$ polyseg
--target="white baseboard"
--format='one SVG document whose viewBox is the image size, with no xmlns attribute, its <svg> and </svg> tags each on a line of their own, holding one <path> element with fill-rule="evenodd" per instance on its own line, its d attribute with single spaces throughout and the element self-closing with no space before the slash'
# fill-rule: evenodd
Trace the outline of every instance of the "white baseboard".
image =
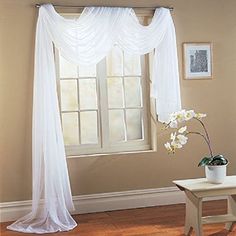
<svg viewBox="0 0 236 236">
<path fill-rule="evenodd" d="M 119 192 L 115 192 L 98 194 L 87 195 L 77 196 L 73 198 L 76 210 L 74 214 L 83 213 L 87 213 L 108 211 L 115 210 L 137 208 L 142 207 L 146 207 L 182 203 L 185 201 L 184 194 L 175 187 L 168 187 L 166 188 L 148 189 Z"/>
<path fill-rule="evenodd" d="M 118 192 L 103 193 L 86 195 L 74 196 L 73 200 L 76 210 L 71 214 L 77 214 L 108 211 L 126 209 L 145 207 L 155 206 L 176 204 L 185 202 L 184 192 L 179 191 L 177 187 L 167 187 L 165 188 L 149 189 Z M 30 212 L 31 208 L 32 201 L 31 200 L 27 201 L 7 202 L 0 203 L 0 222 L 4 222 L 13 221 L 25 215 Z M 216 198 L 219 199 L 223 198 Z"/>
</svg>

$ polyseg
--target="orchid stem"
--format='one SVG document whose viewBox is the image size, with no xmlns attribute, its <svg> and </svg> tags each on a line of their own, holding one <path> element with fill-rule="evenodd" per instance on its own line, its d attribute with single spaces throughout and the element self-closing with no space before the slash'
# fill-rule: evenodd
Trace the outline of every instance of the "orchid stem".
<svg viewBox="0 0 236 236">
<path fill-rule="evenodd" d="M 199 132 L 195 132 L 191 131 L 192 132 L 187 132 L 187 134 L 185 135 L 192 134 L 196 134 L 202 136 L 200 137 L 204 137 L 203 138 L 206 142 L 208 146 L 210 152 L 210 156 L 213 157 L 213 153 L 211 148 L 210 141 L 206 136 Z"/>
<path fill-rule="evenodd" d="M 204 124 L 200 119 L 194 118 L 195 119 L 199 121 L 202 126 L 204 130 L 206 135 L 209 142 L 210 144 L 210 140 L 209 135 L 206 128 Z"/>
<path fill-rule="evenodd" d="M 199 119 L 195 118 L 193 118 L 199 121 L 203 128 L 205 132 L 206 136 L 208 140 L 209 147 L 211 151 L 212 154 L 211 143 L 210 138 L 207 130 L 204 123 Z"/>
</svg>

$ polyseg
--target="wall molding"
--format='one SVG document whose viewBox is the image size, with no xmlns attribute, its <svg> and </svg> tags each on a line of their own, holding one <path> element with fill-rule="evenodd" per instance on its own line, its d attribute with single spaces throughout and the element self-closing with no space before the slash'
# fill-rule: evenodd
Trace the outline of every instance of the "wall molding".
<svg viewBox="0 0 236 236">
<path fill-rule="evenodd" d="M 127 209 L 156 206 L 177 204 L 186 202 L 185 201 L 184 193 L 180 191 L 177 187 L 168 187 L 164 188 L 148 189 L 117 192 L 103 193 L 85 195 L 73 196 L 73 200 L 76 210 L 71 213 L 73 214 L 78 214 L 109 211 Z M 13 221 L 25 215 L 30 212 L 31 208 L 32 200 L 26 201 L 6 202 L 0 203 L 0 222 L 4 222 Z M 217 200 L 223 198 L 215 198 L 211 200 Z"/>
<path fill-rule="evenodd" d="M 87 213 L 107 211 L 113 210 L 130 209 L 134 208 L 145 207 L 182 203 L 186 202 L 184 197 L 183 192 L 179 191 L 176 187 L 167 187 L 165 188 L 149 189 L 118 192 L 96 194 L 77 196 L 73 197 L 74 204 L 76 209 L 75 214 L 82 213 Z"/>
</svg>

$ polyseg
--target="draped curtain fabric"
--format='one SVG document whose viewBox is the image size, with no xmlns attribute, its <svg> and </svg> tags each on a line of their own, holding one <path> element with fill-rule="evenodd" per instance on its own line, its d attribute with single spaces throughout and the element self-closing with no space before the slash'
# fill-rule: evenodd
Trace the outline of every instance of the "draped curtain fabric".
<svg viewBox="0 0 236 236">
<path fill-rule="evenodd" d="M 158 117 L 159 121 L 167 121 L 169 113 L 181 110 L 178 65 L 174 25 L 169 10 L 162 8 L 156 10 L 151 23 L 147 26 L 141 26 L 132 8 L 91 7 L 85 8 L 79 19 L 66 19 L 59 15 L 49 3 L 40 7 L 37 25 L 36 35 L 34 89 L 33 116 L 33 148 L 33 191 L 32 212 L 10 225 L 7 229 L 30 233 L 47 233 L 71 230 L 77 225 L 69 213 L 73 209 L 73 205 L 66 161 L 57 95 L 53 45 L 58 49 L 63 57 L 72 63 L 85 65 L 96 64 L 107 55 L 115 43 L 128 53 L 140 55 L 148 53 L 155 49 L 153 65 L 153 72 L 151 96 L 155 97 Z"/>
</svg>

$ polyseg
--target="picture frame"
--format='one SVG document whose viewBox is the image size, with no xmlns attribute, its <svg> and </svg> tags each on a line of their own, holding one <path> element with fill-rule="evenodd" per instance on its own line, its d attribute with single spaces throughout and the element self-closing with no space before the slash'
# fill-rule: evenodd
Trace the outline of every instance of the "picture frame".
<svg viewBox="0 0 236 236">
<path fill-rule="evenodd" d="M 189 43 L 183 43 L 183 65 L 184 79 L 192 80 L 197 79 L 205 80 L 208 79 L 212 79 L 213 77 L 213 69 L 212 62 L 213 58 L 212 51 L 212 43 L 208 42 L 204 43 L 205 42 L 199 43 L 191 43 L 187 42 Z"/>
</svg>

